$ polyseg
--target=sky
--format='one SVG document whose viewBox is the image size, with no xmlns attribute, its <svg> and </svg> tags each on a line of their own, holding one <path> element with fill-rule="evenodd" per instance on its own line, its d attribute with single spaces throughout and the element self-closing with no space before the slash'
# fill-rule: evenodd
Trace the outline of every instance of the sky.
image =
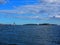
<svg viewBox="0 0 60 45">
<path fill-rule="evenodd" d="M 38 23 L 36 24 L 41 23 L 45 23 L 58 24 L 60 25 L 60 1 L 58 0 L 0 0 L 0 23 L 5 24 L 13 24 L 15 22 L 17 24 L 27 24 L 34 23 L 32 24 Z"/>
</svg>

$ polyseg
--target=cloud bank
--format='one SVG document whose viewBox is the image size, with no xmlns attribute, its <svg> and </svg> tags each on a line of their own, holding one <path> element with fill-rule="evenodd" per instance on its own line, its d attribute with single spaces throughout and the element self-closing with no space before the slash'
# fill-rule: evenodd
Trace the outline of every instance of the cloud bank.
<svg viewBox="0 0 60 45">
<path fill-rule="evenodd" d="M 14 9 L 10 10 L 0 10 L 0 13 L 5 14 L 15 14 L 20 15 L 20 18 L 22 17 L 21 15 L 26 14 L 24 15 L 34 14 L 30 17 L 25 17 L 23 16 L 23 18 L 27 18 L 36 19 L 52 19 L 50 18 L 55 16 L 55 18 L 60 18 L 60 5 L 58 4 L 60 1 L 58 0 L 42 0 L 43 2 L 42 4 L 37 3 L 39 4 L 30 5 L 18 6 L 14 6 Z M 47 17 L 44 17 L 42 18 L 40 17 L 44 15 L 47 15 Z M 41 1 L 39 0 L 38 0 L 39 2 Z M 44 5 L 43 3 L 44 3 L 46 4 Z M 1 2 L 1 1 L 0 0 L 0 2 Z M 45 3 L 46 2 L 48 3 Z M 53 4 L 50 4 L 51 3 Z M 33 16 L 34 15 L 36 16 Z M 19 18 L 19 17 L 18 16 L 18 18 Z"/>
</svg>

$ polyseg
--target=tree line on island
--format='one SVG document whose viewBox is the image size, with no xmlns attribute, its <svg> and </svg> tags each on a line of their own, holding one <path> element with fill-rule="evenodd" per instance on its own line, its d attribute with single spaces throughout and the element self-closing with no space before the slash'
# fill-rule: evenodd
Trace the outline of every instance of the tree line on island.
<svg viewBox="0 0 60 45">
<path fill-rule="evenodd" d="M 56 24 L 51 24 L 47 23 L 43 23 L 41 24 L 22 24 L 25 25 L 58 25 Z M 0 26 L 5 25 L 18 25 L 14 23 L 15 24 L 0 24 Z"/>
</svg>

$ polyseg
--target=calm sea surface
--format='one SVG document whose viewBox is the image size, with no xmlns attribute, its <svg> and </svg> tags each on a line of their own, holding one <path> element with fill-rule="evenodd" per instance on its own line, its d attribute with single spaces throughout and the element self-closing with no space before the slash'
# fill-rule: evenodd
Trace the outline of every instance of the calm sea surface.
<svg viewBox="0 0 60 45">
<path fill-rule="evenodd" d="M 31 26 L 26 25 L 28 26 L 10 26 L 6 25 L 4 26 L 0 26 L 0 45 L 60 45 L 60 26 L 55 25 L 57 26 L 51 25 L 48 26 L 48 25 L 35 26 L 29 25 Z"/>
</svg>

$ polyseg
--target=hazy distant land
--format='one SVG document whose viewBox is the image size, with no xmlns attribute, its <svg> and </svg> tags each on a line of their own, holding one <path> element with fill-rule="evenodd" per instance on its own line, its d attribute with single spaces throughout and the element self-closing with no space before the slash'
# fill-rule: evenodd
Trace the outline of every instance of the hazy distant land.
<svg viewBox="0 0 60 45">
<path fill-rule="evenodd" d="M 41 24 L 21 24 L 24 25 L 58 25 L 56 24 L 51 24 L 47 23 L 43 23 Z M 16 25 L 18 24 L 0 24 L 0 26 L 3 25 L 13 25 L 11 26 Z"/>
</svg>

